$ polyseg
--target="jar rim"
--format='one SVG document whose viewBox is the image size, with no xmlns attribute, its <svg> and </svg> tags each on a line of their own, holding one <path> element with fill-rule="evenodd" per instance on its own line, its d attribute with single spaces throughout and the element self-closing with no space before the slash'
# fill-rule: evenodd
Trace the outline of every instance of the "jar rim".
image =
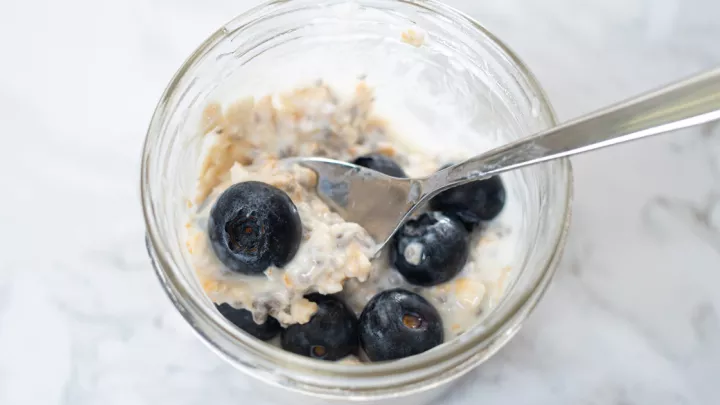
<svg viewBox="0 0 720 405">
<path fill-rule="evenodd" d="M 160 136 L 162 120 L 168 103 L 185 74 L 221 40 L 253 22 L 265 17 L 269 8 L 287 3 L 287 0 L 275 0 L 260 5 L 234 18 L 211 35 L 192 53 L 177 71 L 164 91 L 151 119 L 142 154 L 141 173 L 141 198 L 147 233 L 146 240 L 155 270 L 174 304 L 198 334 L 204 334 L 195 323 L 210 325 L 221 333 L 226 334 L 248 351 L 249 355 L 263 358 L 270 362 L 281 362 L 285 368 L 311 370 L 318 375 L 352 378 L 373 378 L 422 370 L 447 358 L 455 357 L 499 334 L 507 334 L 506 339 L 510 338 L 533 308 L 549 283 L 562 252 L 570 223 L 573 182 L 572 169 L 568 159 L 559 160 L 560 168 L 567 176 L 562 219 L 563 223 L 552 246 L 554 247 L 535 285 L 514 302 L 503 317 L 481 331 L 468 332 L 469 338 L 455 339 L 445 343 L 442 348 L 396 361 L 366 364 L 361 366 L 326 362 L 288 353 L 259 341 L 243 333 L 238 333 L 235 327 L 209 306 L 203 305 L 194 298 L 189 286 L 180 274 L 182 270 L 167 256 L 170 249 L 169 243 L 160 236 L 160 228 L 153 205 L 153 191 L 149 185 L 149 163 L 154 139 Z M 435 0 L 383 0 L 389 3 L 401 3 L 468 24 L 505 56 L 527 86 L 538 97 L 539 111 L 551 125 L 557 125 L 554 112 L 542 87 L 520 58 L 481 24 L 465 14 Z M 224 357 L 233 357 L 205 336 L 203 340 Z M 281 384 L 305 393 L 312 390 L 301 389 L 302 383 Z M 311 392 L 318 396 L 337 398 L 347 395 Z M 458 370 L 454 374 L 445 376 L 445 380 L 456 376 L 462 371 Z M 466 371 L 474 368 L 472 363 Z M 323 2 L 312 2 L 318 6 Z"/>
</svg>

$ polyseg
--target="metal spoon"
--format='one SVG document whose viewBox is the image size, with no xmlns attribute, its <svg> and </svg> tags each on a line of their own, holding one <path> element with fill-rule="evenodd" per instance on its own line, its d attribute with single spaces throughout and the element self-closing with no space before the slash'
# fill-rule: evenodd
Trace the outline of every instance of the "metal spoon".
<svg viewBox="0 0 720 405">
<path fill-rule="evenodd" d="M 507 171 L 647 137 L 720 119 L 720 68 L 625 101 L 556 127 L 485 153 L 440 171 L 428 177 L 412 179 L 390 177 L 375 171 L 344 162 L 321 158 L 293 158 L 288 161 L 313 169 L 318 175 L 317 194 L 346 220 L 360 224 L 379 242 L 378 251 L 383 247 L 402 224 L 419 206 L 441 191 Z"/>
</svg>

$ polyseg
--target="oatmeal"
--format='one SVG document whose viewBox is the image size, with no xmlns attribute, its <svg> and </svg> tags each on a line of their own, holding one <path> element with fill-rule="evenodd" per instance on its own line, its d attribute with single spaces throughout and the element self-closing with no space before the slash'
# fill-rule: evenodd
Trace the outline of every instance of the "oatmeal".
<svg viewBox="0 0 720 405">
<path fill-rule="evenodd" d="M 419 47 L 425 44 L 425 33 L 415 28 L 411 28 L 402 32 L 401 36 L 401 40 L 406 43 L 415 47 Z"/>
<path fill-rule="evenodd" d="M 196 190 L 190 205 L 187 224 L 187 249 L 201 285 L 213 302 L 250 311 L 256 322 L 263 323 L 270 315 L 285 326 L 308 323 L 316 312 L 320 315 L 319 302 L 327 306 L 336 304 L 307 298 L 310 293 L 335 294 L 358 316 L 373 297 L 386 290 L 400 288 L 419 294 L 440 314 L 446 340 L 462 333 L 474 324 L 502 295 L 510 269 L 499 250 L 508 248 L 497 242 L 511 230 L 502 222 L 487 222 L 480 231 L 468 232 L 454 215 L 443 216 L 438 223 L 450 226 L 467 242 L 467 256 L 447 281 L 434 285 L 412 284 L 391 265 L 387 252 L 373 259 L 375 242 L 360 225 L 345 221 L 318 198 L 314 191 L 317 180 L 313 171 L 296 166 L 288 166 L 281 159 L 293 156 L 321 156 L 346 161 L 373 155 L 373 165 L 387 158 L 402 173 L 412 177 L 429 175 L 446 164 L 457 160 L 458 156 L 437 156 L 399 141 L 387 121 L 373 113 L 373 91 L 361 80 L 352 95 L 343 97 L 322 82 L 288 92 L 257 98 L 245 98 L 228 105 L 209 104 L 203 113 L 202 128 L 203 143 Z M 278 266 L 270 265 L 260 274 L 243 274 L 229 270 L 215 253 L 208 232 L 209 217 L 218 198 L 233 185 L 249 181 L 262 182 L 287 195 L 302 224 L 302 235 L 296 252 L 288 262 Z M 401 253 L 403 261 L 418 267 L 428 254 L 420 242 L 410 242 Z M 408 32 L 407 41 L 415 46 L 422 44 L 422 34 Z M 312 357 L 322 358 L 331 348 L 314 346 Z"/>
</svg>

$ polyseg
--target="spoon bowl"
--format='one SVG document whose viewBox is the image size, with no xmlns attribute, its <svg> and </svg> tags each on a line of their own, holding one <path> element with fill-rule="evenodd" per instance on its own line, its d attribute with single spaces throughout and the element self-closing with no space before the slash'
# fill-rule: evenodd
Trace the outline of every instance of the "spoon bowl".
<svg viewBox="0 0 720 405">
<path fill-rule="evenodd" d="M 379 250 L 394 233 L 401 223 L 419 207 L 421 199 L 425 196 L 424 187 L 428 178 L 413 179 L 392 177 L 367 168 L 344 162 L 325 158 L 312 157 L 308 158 L 289 158 L 284 161 L 289 164 L 297 164 L 313 170 L 318 174 L 317 193 L 326 204 L 346 220 L 360 224 L 380 243 Z"/>
</svg>

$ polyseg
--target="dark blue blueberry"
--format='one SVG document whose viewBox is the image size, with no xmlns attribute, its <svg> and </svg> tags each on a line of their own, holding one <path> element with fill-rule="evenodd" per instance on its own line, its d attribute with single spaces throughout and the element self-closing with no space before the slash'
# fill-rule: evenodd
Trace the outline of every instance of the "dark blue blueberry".
<svg viewBox="0 0 720 405">
<path fill-rule="evenodd" d="M 251 312 L 245 309 L 237 309 L 225 303 L 215 306 L 222 315 L 239 328 L 245 331 L 251 335 L 261 340 L 269 340 L 276 336 L 281 330 L 282 328 L 276 319 L 268 316 L 265 322 L 261 324 L 254 322 Z"/>
<path fill-rule="evenodd" d="M 361 345 L 370 360 L 379 361 L 398 359 L 418 354 L 428 350 L 443 343 L 443 325 L 440 316 L 435 308 L 421 296 L 403 289 L 394 289 L 381 292 L 371 299 L 364 309 L 359 319 L 360 339 Z"/>
<path fill-rule="evenodd" d="M 232 185 L 218 198 L 210 214 L 208 224 L 208 232 L 212 247 L 219 260 L 232 271 L 245 274 L 260 274 L 271 265 L 282 267 L 292 259 L 298 250 L 302 234 L 302 225 L 297 209 L 287 194 L 281 190 L 262 182 L 250 181 Z"/>
<path fill-rule="evenodd" d="M 357 317 L 344 303 L 335 297 L 318 294 L 312 294 L 305 297 L 318 305 L 318 310 L 306 324 L 293 324 L 281 332 L 281 345 L 283 349 L 300 355 L 323 360 L 337 360 L 358 352 L 358 334 Z"/>
<path fill-rule="evenodd" d="M 444 212 L 458 218 L 470 228 L 475 226 L 482 221 L 489 221 L 496 217 L 502 210 L 505 204 L 506 194 L 504 186 L 500 176 L 493 176 L 486 179 L 476 181 L 446 190 L 431 199 L 429 204 L 431 209 Z M 449 166 L 445 165 L 443 169 Z"/>
<path fill-rule="evenodd" d="M 407 176 L 401 167 L 394 161 L 390 158 L 384 155 L 375 153 L 372 153 L 367 155 L 361 156 L 355 159 L 352 163 L 356 165 L 365 167 L 393 177 L 406 178 Z"/>
<path fill-rule="evenodd" d="M 461 271 L 467 261 L 469 250 L 468 232 L 460 221 L 437 211 L 430 211 L 407 221 L 394 236 L 390 246 L 390 260 L 392 264 L 404 277 L 407 281 L 415 285 L 426 286 L 432 286 L 448 281 Z"/>
</svg>

